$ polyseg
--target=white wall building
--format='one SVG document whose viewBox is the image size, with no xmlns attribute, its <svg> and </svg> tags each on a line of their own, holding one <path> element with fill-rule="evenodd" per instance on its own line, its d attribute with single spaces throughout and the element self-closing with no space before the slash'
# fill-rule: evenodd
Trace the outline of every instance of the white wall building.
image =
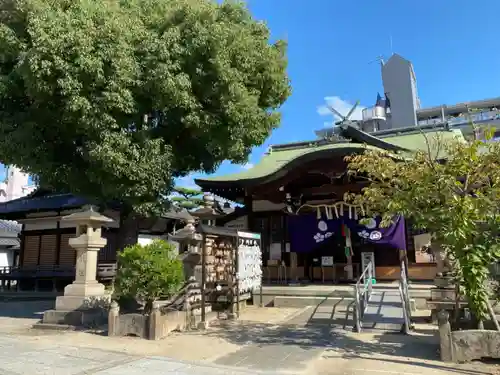
<svg viewBox="0 0 500 375">
<path fill-rule="evenodd" d="M 8 267 L 15 266 L 18 262 L 19 251 L 20 245 L 20 241 L 18 236 L 21 230 L 22 226 L 16 222 L 4 220 L 0 220 L 0 273 L 9 271 Z"/>
<path fill-rule="evenodd" d="M 19 250 L 20 242 L 18 236 L 21 230 L 22 226 L 16 222 L 4 220 L 0 220 L 0 272 L 9 272 L 9 267 L 17 265 Z M 5 181 L 0 183 L 0 202 L 4 202 L 20 198 L 29 194 L 35 190 L 36 186 L 29 183 L 29 175 L 23 172 L 18 168 L 14 166 L 6 166 L 6 176 Z"/>
<path fill-rule="evenodd" d="M 0 183 L 0 202 L 4 202 L 23 197 L 29 194 L 35 190 L 36 186 L 32 184 L 29 184 L 29 175 L 23 172 L 18 168 L 14 166 L 6 166 L 6 177 L 5 181 Z"/>
</svg>

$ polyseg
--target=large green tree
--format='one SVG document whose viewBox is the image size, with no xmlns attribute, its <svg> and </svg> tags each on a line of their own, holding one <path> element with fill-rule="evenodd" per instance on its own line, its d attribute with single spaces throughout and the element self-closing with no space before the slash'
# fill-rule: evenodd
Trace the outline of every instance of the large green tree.
<svg viewBox="0 0 500 375">
<path fill-rule="evenodd" d="M 40 182 L 57 190 L 98 198 L 102 201 L 118 200 L 137 212 L 151 212 L 163 207 L 172 188 L 174 179 L 194 171 L 213 172 L 224 159 L 237 163 L 245 163 L 252 147 L 262 144 L 280 122 L 279 108 L 291 93 L 287 72 L 286 45 L 282 40 L 271 42 L 268 27 L 253 18 L 243 3 L 194 0 L 1 0 L 0 5 L 0 159 L 38 177 Z"/>
<path fill-rule="evenodd" d="M 370 183 L 363 189 L 363 193 L 353 197 L 356 202 L 365 206 L 371 213 L 382 215 L 386 224 L 396 215 L 402 215 L 412 221 L 413 225 L 429 230 L 437 243 L 443 246 L 455 263 L 455 275 L 476 316 L 481 320 L 488 314 L 488 299 L 491 291 L 487 286 L 490 265 L 500 260 L 500 142 L 474 140 L 466 141 L 459 137 L 445 142 L 441 137 L 428 137 L 422 133 L 427 142 L 427 150 L 409 154 L 392 154 L 388 152 L 370 150 L 348 158 L 350 173 L 366 179 Z M 488 131 L 486 138 L 491 140 L 492 132 Z"/>
</svg>

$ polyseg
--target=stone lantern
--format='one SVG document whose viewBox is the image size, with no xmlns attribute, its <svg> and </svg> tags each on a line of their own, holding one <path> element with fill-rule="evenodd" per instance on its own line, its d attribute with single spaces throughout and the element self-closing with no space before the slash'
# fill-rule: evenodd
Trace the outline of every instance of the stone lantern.
<svg viewBox="0 0 500 375">
<path fill-rule="evenodd" d="M 113 222 L 113 220 L 95 211 L 90 207 L 86 210 L 63 217 L 61 220 L 67 223 L 73 223 L 76 227 L 76 237 L 69 240 L 69 245 L 76 250 L 75 281 L 64 288 L 64 295 L 56 298 L 55 310 L 45 311 L 42 323 L 78 325 L 95 320 L 95 310 L 104 307 L 111 297 L 106 294 L 104 285 L 98 282 L 96 278 L 98 256 L 99 250 L 106 245 L 107 241 L 102 235 L 101 228 L 104 224 Z"/>
<path fill-rule="evenodd" d="M 74 223 L 76 227 L 76 237 L 69 239 L 69 245 L 74 248 L 76 252 L 75 279 L 73 283 L 65 287 L 64 292 L 64 297 L 56 301 L 56 309 L 58 309 L 58 303 L 66 307 L 78 308 L 79 298 L 91 296 L 101 296 L 105 294 L 105 288 L 103 284 L 97 282 L 96 278 L 97 268 L 98 254 L 101 248 L 105 247 L 107 243 L 107 239 L 103 238 L 101 228 L 104 224 L 112 222 L 114 220 L 95 212 L 91 206 L 88 210 L 76 213 L 63 217 L 62 221 L 69 223 Z"/>
<path fill-rule="evenodd" d="M 169 240 L 174 241 L 179 243 L 181 247 L 187 249 L 182 255 L 182 259 L 184 267 L 184 273 L 187 280 L 192 280 L 201 273 L 195 271 L 197 267 L 199 268 L 201 257 L 201 253 L 200 248 L 203 238 L 201 234 L 197 233 L 195 225 L 195 219 L 191 217 L 186 220 L 186 225 L 181 229 L 175 232 L 175 234 L 169 235 Z"/>
</svg>

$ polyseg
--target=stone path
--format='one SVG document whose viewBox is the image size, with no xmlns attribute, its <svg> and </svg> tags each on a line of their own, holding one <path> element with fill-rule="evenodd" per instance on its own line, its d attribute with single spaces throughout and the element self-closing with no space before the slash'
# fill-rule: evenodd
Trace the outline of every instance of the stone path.
<svg viewBox="0 0 500 375">
<path fill-rule="evenodd" d="M 110 375 L 136 375 L 147 373 L 151 375 L 169 374 L 186 375 L 218 375 L 222 373 L 235 375 L 266 374 L 270 373 L 240 368 L 233 368 L 212 364 L 180 361 L 164 357 L 149 357 L 143 358 L 128 354 L 88 348 L 27 343 L 19 337 L 0 336 L 0 374 L 5 375 Z"/>
<path fill-rule="evenodd" d="M 298 371 L 300 372 L 306 370 L 311 361 L 317 358 L 322 354 L 323 350 L 319 348 L 311 348 L 307 349 L 299 346 L 274 344 L 270 345 L 250 345 L 234 353 L 221 357 L 214 362 L 217 364 L 239 367 L 251 370 L 269 371 L 274 373 L 279 372 Z"/>
<path fill-rule="evenodd" d="M 311 308 L 305 308 L 288 317 L 279 324 L 265 323 L 256 324 L 256 322 L 242 321 L 221 323 L 219 328 L 214 334 L 221 336 L 228 341 L 243 345 L 242 349 L 218 358 L 214 363 L 230 366 L 236 366 L 255 370 L 277 372 L 282 371 L 289 372 L 297 371 L 301 372 L 306 370 L 312 361 L 319 357 L 323 352 L 323 348 L 311 344 L 310 340 L 301 337 L 301 326 L 307 323 L 308 317 L 307 313 Z"/>
</svg>

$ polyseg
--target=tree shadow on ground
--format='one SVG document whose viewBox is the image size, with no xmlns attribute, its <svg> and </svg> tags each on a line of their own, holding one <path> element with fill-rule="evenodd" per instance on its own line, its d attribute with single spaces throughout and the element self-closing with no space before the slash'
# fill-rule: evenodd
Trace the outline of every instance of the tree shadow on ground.
<svg viewBox="0 0 500 375">
<path fill-rule="evenodd" d="M 361 358 L 376 361 L 391 362 L 395 364 L 406 364 L 436 370 L 447 371 L 451 373 L 483 375 L 492 374 L 481 370 L 471 369 L 469 365 L 463 365 L 439 363 L 438 344 L 438 338 L 433 334 L 422 334 L 406 335 L 399 333 L 388 333 L 372 334 L 364 333 L 358 334 L 341 329 L 336 329 L 326 325 L 318 325 L 308 324 L 300 326 L 296 325 L 256 323 L 240 321 L 222 321 L 215 324 L 206 334 L 215 337 L 221 338 L 238 345 L 255 345 L 259 346 L 282 345 L 290 345 L 297 346 L 305 350 L 322 349 L 324 359 L 333 358 L 350 359 Z"/>
</svg>

